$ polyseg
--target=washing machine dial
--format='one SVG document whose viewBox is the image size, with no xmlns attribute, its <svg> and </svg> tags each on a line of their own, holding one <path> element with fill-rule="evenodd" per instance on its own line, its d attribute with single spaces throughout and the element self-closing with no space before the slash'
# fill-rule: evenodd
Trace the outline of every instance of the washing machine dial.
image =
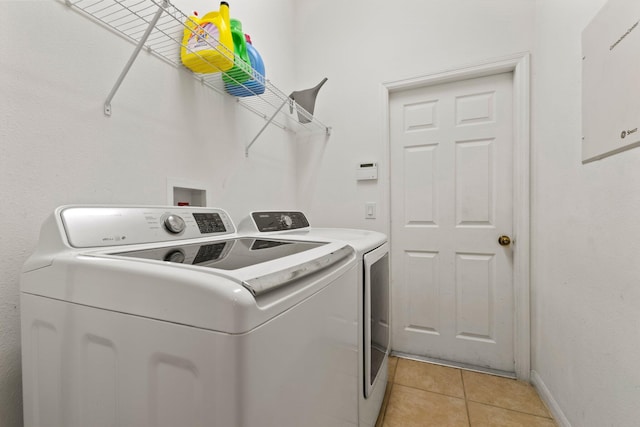
<svg viewBox="0 0 640 427">
<path fill-rule="evenodd" d="M 184 263 L 184 262 L 186 258 L 184 252 L 180 250 L 176 249 L 169 252 L 164 256 L 164 261 L 166 261 L 176 263 Z"/>
<path fill-rule="evenodd" d="M 283 228 L 287 229 L 291 227 L 293 223 L 293 222 L 292 218 L 288 215 L 282 215 L 280 218 L 280 223 Z"/>
<path fill-rule="evenodd" d="M 185 221 L 178 215 L 170 214 L 165 217 L 163 221 L 165 228 L 171 233 L 176 234 L 180 233 L 185 230 L 186 225 Z"/>
</svg>

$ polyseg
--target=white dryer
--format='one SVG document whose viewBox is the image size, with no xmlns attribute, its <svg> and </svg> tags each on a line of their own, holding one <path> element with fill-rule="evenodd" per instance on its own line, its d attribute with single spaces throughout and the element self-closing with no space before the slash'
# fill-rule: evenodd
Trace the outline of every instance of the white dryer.
<svg viewBox="0 0 640 427">
<path fill-rule="evenodd" d="M 128 426 L 306 427 L 357 426 L 358 420 L 356 391 L 358 338 L 356 300 L 357 264 L 354 249 L 343 243 L 240 237 L 228 215 L 221 209 L 178 207 L 69 206 L 58 208 L 42 227 L 38 248 L 25 264 L 21 278 L 22 358 L 25 426 L 71 427 Z"/>
<path fill-rule="evenodd" d="M 390 306 L 389 245 L 385 234 L 373 231 L 356 229 L 311 227 L 304 213 L 297 211 L 257 211 L 252 213 L 239 224 L 240 233 L 246 235 L 259 235 L 284 239 L 300 240 L 320 242 L 345 242 L 355 249 L 358 262 L 358 273 L 355 283 L 358 293 L 358 349 L 359 353 L 358 386 L 359 427 L 374 427 L 384 398 L 388 376 L 388 357 L 390 350 Z"/>
</svg>

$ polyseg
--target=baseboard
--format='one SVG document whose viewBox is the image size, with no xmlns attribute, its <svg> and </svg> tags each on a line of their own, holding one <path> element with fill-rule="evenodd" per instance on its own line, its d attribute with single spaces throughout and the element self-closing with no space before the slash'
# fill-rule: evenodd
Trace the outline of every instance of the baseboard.
<svg viewBox="0 0 640 427">
<path fill-rule="evenodd" d="M 407 353 L 392 351 L 390 355 L 402 358 L 419 361 L 426 362 L 433 364 L 476 372 L 509 378 L 514 379 L 516 378 L 515 373 L 493 369 L 481 367 L 469 364 L 438 359 L 424 356 L 414 355 Z"/>
<path fill-rule="evenodd" d="M 559 427 L 572 427 L 562 410 L 547 388 L 539 374 L 535 370 L 531 370 L 531 382 L 538 392 L 538 393 L 551 412 L 554 419 Z"/>
</svg>

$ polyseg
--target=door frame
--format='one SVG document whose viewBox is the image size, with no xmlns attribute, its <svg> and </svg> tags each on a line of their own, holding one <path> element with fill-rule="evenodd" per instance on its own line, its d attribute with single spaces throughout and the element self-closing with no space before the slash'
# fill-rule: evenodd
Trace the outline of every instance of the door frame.
<svg viewBox="0 0 640 427">
<path fill-rule="evenodd" d="M 514 357 L 516 378 L 529 382 L 531 369 L 530 340 L 530 157 L 530 54 L 525 52 L 453 69 L 426 75 L 382 83 L 381 88 L 382 107 L 383 111 L 382 130 L 386 168 L 384 197 L 386 201 L 390 232 L 391 211 L 390 194 L 390 119 L 389 97 L 390 93 L 403 90 L 430 86 L 508 72 L 513 72 L 513 181 L 514 185 L 513 204 L 513 239 L 514 261 L 513 281 L 514 287 Z"/>
</svg>

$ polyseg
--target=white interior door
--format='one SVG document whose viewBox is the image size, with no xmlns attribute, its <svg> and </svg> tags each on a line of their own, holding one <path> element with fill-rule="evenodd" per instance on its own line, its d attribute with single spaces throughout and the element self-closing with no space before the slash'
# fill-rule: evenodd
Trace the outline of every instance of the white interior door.
<svg viewBox="0 0 640 427">
<path fill-rule="evenodd" d="M 513 168 L 512 163 L 513 125 L 512 72 L 390 93 L 391 227 L 391 263 L 393 283 L 393 350 L 514 373 L 514 316 L 513 255 L 511 245 L 502 246 L 498 241 L 501 235 L 511 236 L 513 224 Z"/>
</svg>

